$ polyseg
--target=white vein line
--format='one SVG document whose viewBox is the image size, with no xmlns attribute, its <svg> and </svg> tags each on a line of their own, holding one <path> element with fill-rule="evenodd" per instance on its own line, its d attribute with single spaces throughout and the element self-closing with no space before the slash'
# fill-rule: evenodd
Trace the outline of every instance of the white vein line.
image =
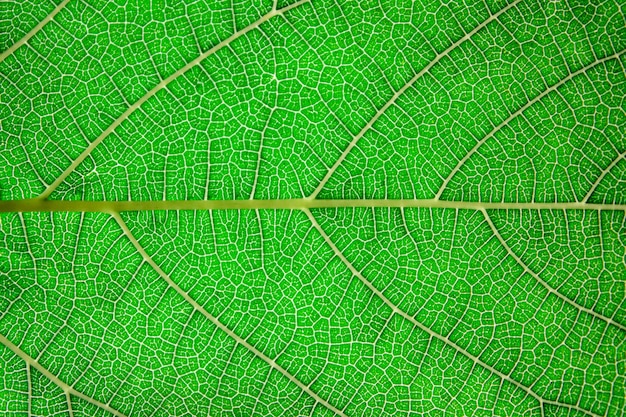
<svg viewBox="0 0 626 417">
<path fill-rule="evenodd" d="M 535 97 L 509 116 L 491 131 L 476 143 L 474 147 L 466 153 L 466 154 L 457 164 L 446 178 L 442 184 L 434 198 L 438 200 L 454 176 L 466 162 L 484 143 L 526 110 L 549 94 L 577 76 L 583 74 L 590 69 L 607 61 L 619 58 L 626 50 L 626 49 L 595 61 L 582 68 L 575 72 L 570 74 Z"/>
<path fill-rule="evenodd" d="M 187 293 L 178 286 L 165 271 L 163 271 L 160 267 L 145 250 L 134 236 L 122 218 L 117 212 L 110 213 L 119 225 L 123 232 L 143 258 L 161 277 L 167 284 L 186 300 L 193 308 L 204 316 L 218 328 L 223 331 L 238 343 L 249 350 L 256 356 L 264 361 L 273 369 L 279 372 L 315 400 L 336 414 L 343 417 L 347 417 L 344 413 L 322 398 L 272 359 L 242 338 L 212 315 L 199 304 Z"/>
<path fill-rule="evenodd" d="M 45 199 L 64 181 L 66 177 L 72 173 L 93 150 L 97 146 L 122 123 L 128 119 L 141 105 L 183 74 L 201 63 L 202 61 L 247 33 L 257 28 L 263 23 L 275 16 L 280 15 L 292 9 L 310 1 L 311 0 L 301 0 L 279 10 L 273 10 L 266 14 L 256 21 L 243 29 L 233 34 L 205 52 L 163 80 L 133 104 L 99 135 L 70 165 L 61 175 L 36 198 Z"/>
<path fill-rule="evenodd" d="M 626 331 L 626 326 L 614 321 L 612 318 L 605 316 L 581 305 L 562 294 L 545 281 L 535 272 L 529 268 L 526 264 L 512 249 L 508 244 L 495 225 L 486 210 L 481 210 L 487 223 L 498 240 L 507 252 L 524 270 L 527 273 L 536 279 L 549 293 L 554 295 L 573 307 L 611 325 L 615 326 L 624 331 Z"/>
<path fill-rule="evenodd" d="M 313 199 L 317 196 L 332 175 L 344 160 L 357 143 L 386 111 L 389 107 L 393 105 L 401 95 L 443 58 L 483 28 L 520 2 L 522 0 L 516 0 L 488 18 L 483 22 L 447 48 L 447 49 L 440 53 L 422 69 L 415 75 L 401 88 L 397 91 L 383 107 L 381 107 L 371 120 L 355 135 L 350 143 L 334 164 L 326 174 L 314 191 L 308 198 Z"/>
<path fill-rule="evenodd" d="M 626 157 L 626 150 L 616 157 L 608 167 L 604 170 L 602 172 L 590 188 L 590 189 L 581 202 L 586 203 L 593 193 L 604 178 L 622 159 Z"/>
<path fill-rule="evenodd" d="M 125 415 L 109 406 L 94 399 L 76 390 L 61 380 L 47 369 L 45 368 L 37 361 L 6 338 L 4 335 L 0 334 L 0 342 L 18 356 L 25 361 L 28 367 L 32 366 L 40 372 L 56 385 L 63 390 L 66 396 L 73 395 L 110 413 L 118 417 L 126 417 Z"/>
<path fill-rule="evenodd" d="M 544 399 L 521 383 L 484 362 L 448 338 L 435 332 L 402 310 L 394 304 L 368 280 L 358 271 L 333 242 L 312 214 L 307 208 L 302 211 L 304 211 L 311 221 L 313 226 L 320 234 L 335 254 L 358 279 L 384 302 L 394 312 L 434 338 L 453 348 L 490 372 L 513 385 L 522 390 L 539 402 L 572 409 L 595 417 L 601 417 L 589 411 L 581 408 L 575 405 Z"/>
<path fill-rule="evenodd" d="M 25 36 L 19 40 L 5 51 L 0 54 L 0 63 L 2 62 L 16 50 L 21 46 L 25 44 L 36 34 L 49 22 L 66 6 L 69 0 L 64 0 L 48 15 L 32 29 Z"/>
<path fill-rule="evenodd" d="M 271 122 L 273 116 L 278 107 L 276 105 L 276 99 L 274 106 L 271 110 L 263 129 L 260 134 L 259 142 L 259 146 L 257 154 L 256 166 L 254 176 L 253 182 L 249 199 L 252 200 L 254 199 L 256 194 L 257 186 L 261 172 L 262 157 L 263 149 L 263 144 L 267 130 Z M 207 191 L 208 194 L 208 188 Z"/>
<path fill-rule="evenodd" d="M 254 400 L 254 406 L 252 407 L 252 411 L 250 412 L 250 416 L 255 416 L 258 405 L 263 402 L 262 401 L 263 393 L 268 384 L 273 369 L 270 368 L 267 373 L 264 379 L 260 390 L 259 391 L 259 395 Z M 300 395 L 304 394 L 301 391 Z M 215 391 L 218 392 L 220 391 Z"/>
</svg>

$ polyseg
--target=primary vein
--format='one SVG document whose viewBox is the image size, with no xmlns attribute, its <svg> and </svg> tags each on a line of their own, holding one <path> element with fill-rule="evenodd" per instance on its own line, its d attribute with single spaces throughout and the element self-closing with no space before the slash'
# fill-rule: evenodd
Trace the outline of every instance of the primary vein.
<svg viewBox="0 0 626 417">
<path fill-rule="evenodd" d="M 0 201 L 0 213 L 5 212 L 98 212 L 113 213 L 129 211 L 182 210 L 254 210 L 265 209 L 302 210 L 320 208 L 353 208 L 362 207 L 385 208 L 422 208 L 445 209 L 486 210 L 583 210 L 606 211 L 626 211 L 626 204 L 599 204 L 576 202 L 530 202 L 526 203 L 504 202 L 497 203 L 491 202 L 477 202 L 449 201 L 433 199 L 400 199 L 396 200 L 380 199 L 308 199 L 246 200 L 192 200 L 150 201 L 76 201 L 44 200 L 36 199 Z"/>
</svg>

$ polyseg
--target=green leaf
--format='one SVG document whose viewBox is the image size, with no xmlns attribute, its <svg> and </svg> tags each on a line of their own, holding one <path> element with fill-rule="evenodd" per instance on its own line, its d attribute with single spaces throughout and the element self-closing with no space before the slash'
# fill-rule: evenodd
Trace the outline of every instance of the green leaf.
<svg viewBox="0 0 626 417">
<path fill-rule="evenodd" d="M 11 416 L 480 416 L 623 416 L 626 410 L 626 24 L 621 1 L 367 1 L 293 0 L 211 1 L 75 0 L 53 1 L 16 0 L 0 3 L 0 392 L 0 414 Z"/>
</svg>

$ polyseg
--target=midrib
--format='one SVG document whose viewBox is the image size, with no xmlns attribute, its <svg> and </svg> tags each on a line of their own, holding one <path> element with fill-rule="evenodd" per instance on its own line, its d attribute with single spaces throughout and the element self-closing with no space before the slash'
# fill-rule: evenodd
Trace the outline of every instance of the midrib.
<svg viewBox="0 0 626 417">
<path fill-rule="evenodd" d="M 433 199 L 305 199 L 253 200 L 184 200 L 162 201 L 61 201 L 38 199 L 0 201 L 0 212 L 110 212 L 168 210 L 239 210 L 272 209 L 299 210 L 321 208 L 354 208 L 359 207 L 404 208 L 431 208 L 481 210 L 595 210 L 626 211 L 626 204 L 597 204 L 574 202 L 550 203 L 474 202 L 448 201 Z"/>
</svg>

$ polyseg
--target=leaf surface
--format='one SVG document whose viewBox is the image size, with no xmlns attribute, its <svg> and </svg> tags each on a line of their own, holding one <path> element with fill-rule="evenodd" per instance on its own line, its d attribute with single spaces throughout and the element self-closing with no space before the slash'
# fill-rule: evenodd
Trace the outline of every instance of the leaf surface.
<svg viewBox="0 0 626 417">
<path fill-rule="evenodd" d="M 622 416 L 625 409 L 626 323 L 626 22 L 620 1 L 362 1 L 126 1 L 67 0 L 42 4 L 26 1 L 0 2 L 0 411 L 10 416 L 374 416 L 390 415 Z"/>
</svg>

